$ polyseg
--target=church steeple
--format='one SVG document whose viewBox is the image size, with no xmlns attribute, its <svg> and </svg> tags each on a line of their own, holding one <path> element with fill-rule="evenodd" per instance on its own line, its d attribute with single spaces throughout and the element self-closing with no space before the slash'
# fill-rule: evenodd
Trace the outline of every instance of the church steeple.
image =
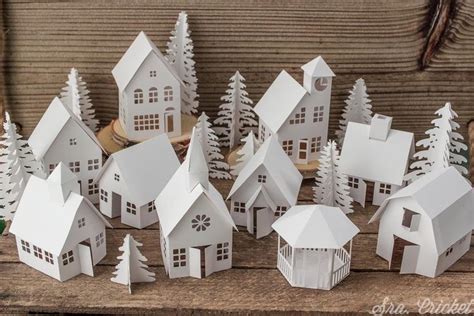
<svg viewBox="0 0 474 316">
<path fill-rule="evenodd" d="M 187 164 L 188 177 L 187 181 L 188 191 L 191 191 L 197 184 L 201 184 L 204 188 L 208 189 L 209 183 L 209 172 L 207 164 L 203 150 L 200 142 L 194 127 L 192 133 L 185 161 L 184 163 Z"/>
</svg>

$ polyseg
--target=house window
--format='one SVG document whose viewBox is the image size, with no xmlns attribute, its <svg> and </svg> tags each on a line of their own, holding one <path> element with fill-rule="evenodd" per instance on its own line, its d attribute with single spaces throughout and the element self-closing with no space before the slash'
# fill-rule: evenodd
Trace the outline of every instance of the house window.
<svg viewBox="0 0 474 316">
<path fill-rule="evenodd" d="M 349 187 L 356 189 L 358 189 L 359 185 L 359 179 L 354 177 L 348 177 L 348 183 Z"/>
<path fill-rule="evenodd" d="M 171 86 L 166 86 L 164 89 L 164 101 L 173 101 L 173 91 Z"/>
<path fill-rule="evenodd" d="M 52 173 L 57 166 L 59 164 L 49 164 L 48 169 L 50 174 L 51 173 Z"/>
<path fill-rule="evenodd" d="M 78 161 L 74 161 L 76 162 L 69 162 L 69 167 L 71 171 L 71 172 L 76 173 L 80 172 L 80 162 Z"/>
<path fill-rule="evenodd" d="M 192 228 L 199 232 L 202 231 L 206 231 L 210 226 L 210 217 L 206 215 L 202 214 L 203 215 L 196 215 L 194 219 L 191 220 Z"/>
<path fill-rule="evenodd" d="M 410 231 L 414 231 L 418 229 L 420 214 L 417 213 L 406 208 L 403 208 L 404 212 L 402 222 L 402 226 L 407 227 Z"/>
<path fill-rule="evenodd" d="M 100 199 L 105 202 L 107 203 L 108 201 L 108 192 L 103 189 L 100 189 Z"/>
<path fill-rule="evenodd" d="M 70 141 L 69 142 L 71 146 L 77 145 L 77 139 L 76 138 L 72 138 L 68 140 Z"/>
<path fill-rule="evenodd" d="M 134 104 L 143 104 L 143 90 L 141 89 L 136 89 L 134 92 Z"/>
<path fill-rule="evenodd" d="M 298 111 L 292 119 L 290 119 L 289 123 L 293 125 L 294 124 L 301 124 L 305 123 L 305 107 L 302 107 L 299 112 Z"/>
<path fill-rule="evenodd" d="M 33 248 L 34 256 L 40 258 L 38 259 L 43 259 L 43 253 L 42 249 L 34 245 L 33 244 Z"/>
<path fill-rule="evenodd" d="M 149 103 L 154 103 L 158 102 L 158 89 L 155 87 L 153 87 L 149 89 Z"/>
<path fill-rule="evenodd" d="M 288 156 L 291 156 L 293 152 L 293 141 L 291 140 L 284 140 L 286 141 L 282 141 L 282 147 L 284 151 L 285 151 Z"/>
<path fill-rule="evenodd" d="M 453 251 L 453 247 L 449 247 L 451 248 L 447 249 L 445 254 L 447 258 Z"/>
<path fill-rule="evenodd" d="M 216 248 L 217 252 L 217 261 L 227 260 L 229 257 L 229 242 L 226 242 L 222 243 L 218 243 Z"/>
<path fill-rule="evenodd" d="M 96 182 L 95 184 L 93 179 L 89 179 L 88 182 L 88 193 L 89 195 L 98 194 L 99 192 L 98 184 Z"/>
<path fill-rule="evenodd" d="M 179 249 L 173 249 L 173 267 L 185 267 L 186 265 L 186 250 L 185 248 L 181 248 Z"/>
<path fill-rule="evenodd" d="M 313 118 L 313 122 L 322 122 L 324 117 L 324 106 L 316 106 L 314 107 Z"/>
<path fill-rule="evenodd" d="M 328 78 L 319 78 L 315 80 L 314 85 L 316 90 L 319 91 L 324 91 L 328 86 L 329 85 Z"/>
<path fill-rule="evenodd" d="M 31 253 L 30 246 L 31 245 L 27 242 L 23 240 L 21 240 L 21 244 L 22 250 L 28 253 Z"/>
<path fill-rule="evenodd" d="M 380 192 L 382 194 L 391 194 L 391 185 L 389 184 L 380 183 L 379 193 Z"/>
<path fill-rule="evenodd" d="M 159 114 L 146 114 L 144 115 L 135 115 L 134 118 L 134 128 L 136 131 L 141 130 L 139 131 L 146 130 L 158 130 L 159 128 Z"/>
<path fill-rule="evenodd" d="M 68 265 L 70 263 L 74 262 L 73 250 L 72 252 L 72 250 L 62 255 L 63 265 Z"/>
<path fill-rule="evenodd" d="M 78 227 L 81 228 L 85 226 L 85 218 L 82 218 L 78 220 Z"/>
<path fill-rule="evenodd" d="M 99 168 L 99 159 L 92 159 L 88 160 L 88 169 L 89 171 L 94 170 L 98 170 Z"/>
<path fill-rule="evenodd" d="M 241 202 L 234 202 L 234 212 L 243 213 L 245 213 L 246 209 L 245 208 L 245 203 Z"/>
<path fill-rule="evenodd" d="M 260 183 L 266 183 L 266 175 L 258 175 L 257 181 Z"/>
<path fill-rule="evenodd" d="M 265 139 L 266 132 L 265 129 L 264 125 L 262 124 L 260 128 L 260 139 L 262 143 Z"/>
<path fill-rule="evenodd" d="M 128 202 L 126 204 L 126 212 L 132 214 L 132 215 L 136 215 L 136 205 L 132 203 Z"/>
<path fill-rule="evenodd" d="M 321 150 L 322 140 L 321 136 L 317 136 L 319 137 L 313 137 L 311 140 L 311 153 L 319 152 Z"/>
<path fill-rule="evenodd" d="M 118 182 L 120 181 L 120 175 L 116 173 L 114 175 L 114 180 Z"/>
<path fill-rule="evenodd" d="M 105 241 L 104 232 L 102 232 L 98 234 L 95 238 L 96 243 L 96 247 L 100 247 Z"/>
<path fill-rule="evenodd" d="M 148 202 L 147 206 L 148 212 L 151 212 L 156 211 L 156 207 L 155 206 L 154 201 L 150 201 L 152 202 Z"/>
<path fill-rule="evenodd" d="M 52 254 L 46 251 L 44 251 L 45 257 L 45 261 L 53 265 L 54 265 L 54 261 L 53 256 Z"/>
<path fill-rule="evenodd" d="M 287 210 L 287 207 L 285 206 L 277 206 L 275 213 L 275 216 L 279 217 L 285 214 Z"/>
<path fill-rule="evenodd" d="M 157 75 L 157 71 L 155 70 L 151 70 L 150 73 L 150 77 L 156 77 Z"/>
</svg>

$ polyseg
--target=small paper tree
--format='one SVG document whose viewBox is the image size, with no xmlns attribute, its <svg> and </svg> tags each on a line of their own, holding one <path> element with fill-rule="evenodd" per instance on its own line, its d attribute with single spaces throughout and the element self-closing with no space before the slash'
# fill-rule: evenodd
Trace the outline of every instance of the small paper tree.
<svg viewBox="0 0 474 316">
<path fill-rule="evenodd" d="M 142 262 L 147 262 L 147 258 L 141 254 L 138 248 L 142 246 L 142 244 L 138 242 L 129 234 L 127 234 L 122 245 L 119 249 L 123 253 L 118 258 L 120 262 L 116 267 L 116 271 L 112 273 L 116 276 L 110 279 L 112 281 L 121 284 L 127 285 L 129 293 L 132 294 L 131 287 L 131 283 L 151 282 L 155 282 L 155 273 L 148 271 L 148 266 Z"/>
<path fill-rule="evenodd" d="M 253 104 L 252 100 L 248 98 L 248 94 L 246 90 L 245 79 L 238 71 L 230 78 L 229 89 L 225 90 L 227 94 L 220 99 L 226 103 L 220 105 L 219 117 L 215 120 L 215 124 L 225 126 L 218 129 L 216 127 L 216 131 L 221 138 L 221 143 L 232 148 L 240 143 L 241 139 L 251 131 L 252 126 L 258 126 L 257 122 L 255 119 L 255 115 L 251 106 Z"/>
<path fill-rule="evenodd" d="M 198 122 L 196 126 L 196 132 L 200 141 L 205 155 L 209 170 L 209 175 L 211 178 L 226 179 L 232 179 L 228 172 L 229 168 L 228 164 L 221 160 L 225 157 L 221 154 L 217 137 L 214 131 L 211 127 L 211 123 L 207 121 L 210 119 L 203 111 L 201 115 L 198 119 Z"/>
<path fill-rule="evenodd" d="M 350 187 L 349 189 L 347 176 L 341 172 L 339 165 L 339 152 L 335 141 L 329 141 L 327 145 L 323 148 L 319 162 L 319 169 L 316 174 L 315 181 L 316 186 L 312 188 L 314 193 L 313 199 L 315 203 L 336 207 L 340 207 L 342 211 L 346 214 L 353 212 L 352 205 L 353 200 L 349 193 Z"/>
<path fill-rule="evenodd" d="M 251 130 L 247 137 L 242 140 L 244 144 L 240 150 L 236 153 L 240 156 L 236 161 L 237 163 L 231 167 L 231 175 L 237 176 L 244 167 L 257 151 L 260 145 L 253 132 Z"/>
<path fill-rule="evenodd" d="M 372 109 L 371 101 L 368 97 L 367 90 L 365 82 L 362 78 L 358 78 L 350 92 L 349 98 L 345 100 L 346 105 L 343 111 L 341 120 L 339 120 L 339 130 L 336 131 L 336 135 L 338 138 L 338 143 L 342 145 L 344 139 L 347 126 L 349 122 L 355 122 L 365 124 L 370 124 L 371 120 L 372 112 L 371 107 Z"/>
<path fill-rule="evenodd" d="M 188 114 L 195 114 L 199 105 L 197 90 L 198 82 L 196 75 L 193 48 L 193 42 L 190 36 L 191 32 L 187 20 L 188 16 L 186 12 L 183 11 L 179 13 L 177 21 L 167 44 L 167 59 L 176 71 L 186 87 L 181 95 L 182 101 L 182 112 Z"/>
<path fill-rule="evenodd" d="M 60 96 L 62 102 L 71 109 L 73 113 L 89 127 L 94 133 L 98 130 L 99 121 L 95 117 L 95 111 L 89 95 L 89 91 L 87 88 L 86 82 L 79 76 L 77 69 L 72 68 L 68 76 L 67 85 L 62 90 Z"/>
</svg>

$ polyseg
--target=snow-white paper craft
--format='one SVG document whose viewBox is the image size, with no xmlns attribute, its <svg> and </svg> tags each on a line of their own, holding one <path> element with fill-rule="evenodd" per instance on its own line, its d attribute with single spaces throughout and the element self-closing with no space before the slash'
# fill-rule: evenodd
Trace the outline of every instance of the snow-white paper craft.
<svg viewBox="0 0 474 316">
<path fill-rule="evenodd" d="M 272 225 L 273 229 L 278 233 L 278 246 L 277 267 L 287 280 L 291 286 L 318 289 L 329 290 L 342 281 L 350 272 L 352 245 L 352 240 L 359 230 L 339 208 L 320 205 L 299 205 L 292 208 Z"/>
<path fill-rule="evenodd" d="M 252 106 L 253 102 L 248 96 L 248 94 L 246 90 L 245 79 L 238 71 L 230 78 L 229 89 L 225 90 L 227 94 L 220 99 L 226 103 L 220 105 L 218 115 L 219 116 L 214 123 L 225 127 L 216 128 L 216 132 L 220 137 L 220 143 L 232 149 L 232 148 L 239 145 L 242 138 L 250 132 L 254 126 L 258 126 Z"/>
<path fill-rule="evenodd" d="M 232 187 L 228 196 L 231 200 L 231 215 L 237 225 L 246 226 L 249 233 L 253 234 L 257 238 L 264 237 L 272 232 L 271 226 L 273 222 L 287 211 L 287 209 L 296 204 L 298 195 L 303 177 L 283 150 L 274 136 L 269 136 L 256 153 L 245 166 L 240 173 Z"/>
<path fill-rule="evenodd" d="M 313 201 L 318 204 L 336 207 L 340 207 L 342 211 L 346 214 L 353 212 L 352 204 L 353 200 L 350 194 L 350 189 L 347 176 L 343 174 L 340 168 L 340 158 L 338 149 L 335 141 L 329 141 L 327 145 L 323 149 L 321 153 L 319 168 L 315 177 L 316 185 L 313 189 L 314 193 Z"/>
<path fill-rule="evenodd" d="M 370 124 L 372 115 L 372 105 L 370 104 L 371 100 L 368 98 L 367 89 L 364 79 L 360 78 L 356 80 L 356 81 L 353 87 L 347 100 L 345 100 L 346 105 L 343 111 L 341 120 L 339 120 L 339 130 L 336 131 L 336 135 L 338 138 L 338 143 L 342 146 L 344 139 L 345 133 L 349 122 L 354 122 L 364 124 Z"/>
<path fill-rule="evenodd" d="M 156 199 L 155 204 L 158 214 L 160 226 L 160 240 L 162 256 L 166 272 L 170 278 L 174 278 L 190 276 L 200 278 L 210 275 L 211 273 L 232 268 L 232 231 L 235 226 L 225 202 L 221 195 L 209 181 L 209 173 L 204 154 L 197 133 L 193 130 L 186 158 Z"/>
<path fill-rule="evenodd" d="M 140 32 L 134 41 L 112 71 L 119 93 L 119 120 L 124 131 L 129 139 L 133 141 L 142 141 L 157 135 L 165 133 L 170 137 L 181 136 L 181 91 L 185 87 L 178 74 L 155 45 L 144 32 Z"/>
<path fill-rule="evenodd" d="M 188 114 L 196 114 L 199 104 L 197 90 L 198 84 L 198 80 L 196 75 L 193 48 L 193 42 L 190 36 L 191 32 L 189 29 L 188 20 L 188 16 L 186 12 L 183 11 L 179 13 L 175 28 L 172 32 L 168 43 L 167 44 L 166 56 L 167 60 L 172 66 L 184 84 L 184 86 L 181 92 L 182 105 L 181 112 Z"/>
<path fill-rule="evenodd" d="M 343 145 L 339 164 L 341 172 L 348 176 L 348 181 L 351 197 L 357 202 L 363 206 L 365 206 L 368 182 L 374 182 L 372 205 L 380 205 L 385 199 L 405 185 L 404 176 L 407 172 L 410 159 L 414 152 L 414 137 L 413 133 L 391 129 L 392 118 L 379 114 L 375 114 L 369 125 L 352 122 L 348 124 Z"/>
<path fill-rule="evenodd" d="M 36 159 L 42 163 L 48 175 L 55 169 L 59 162 L 63 162 L 78 178 L 80 185 L 80 194 L 86 197 L 93 203 L 98 203 L 99 199 L 98 191 L 98 187 L 93 181 L 102 167 L 102 160 L 103 148 L 94 134 L 68 107 L 64 105 L 60 99 L 56 97 L 52 101 L 31 135 L 28 142 Z"/>
<path fill-rule="evenodd" d="M 453 167 L 434 170 L 419 178 L 384 201 L 369 223 L 380 220 L 377 247 L 377 254 L 387 260 L 391 269 L 400 269 L 401 274 L 418 274 L 430 277 L 436 277 L 445 271 L 467 252 L 470 248 L 472 231 L 474 227 L 474 192 L 469 182 Z"/>
<path fill-rule="evenodd" d="M 307 164 L 318 159 L 319 153 L 322 147 L 327 141 L 332 79 L 335 75 L 320 55 L 301 67 L 304 72 L 303 87 L 294 78 L 285 71 L 281 72 L 254 108 L 255 113 L 259 116 L 259 139 L 261 143 L 270 135 L 275 135 L 285 151 L 294 163 L 301 164 Z"/>
<path fill-rule="evenodd" d="M 243 144 L 242 148 L 236 152 L 239 157 L 236 160 L 236 164 L 231 167 L 231 171 L 230 173 L 234 176 L 238 176 L 240 172 L 255 154 L 259 148 L 260 144 L 254 135 L 253 131 L 249 131 L 251 132 L 242 140 Z"/>
<path fill-rule="evenodd" d="M 203 111 L 200 116 L 196 125 L 196 132 L 197 136 L 201 143 L 202 149 L 204 153 L 207 163 L 209 170 L 209 175 L 211 178 L 224 179 L 230 179 L 231 177 L 228 171 L 229 169 L 229 165 L 223 161 L 224 156 L 222 155 L 220 151 L 218 138 L 215 133 L 209 121 L 209 117 Z"/>
<path fill-rule="evenodd" d="M 95 180 L 99 184 L 100 194 L 100 212 L 111 218 L 121 216 L 121 223 L 137 228 L 143 228 L 157 222 L 158 218 L 155 210 L 154 201 L 179 166 L 179 161 L 167 136 L 163 134 L 136 145 L 124 149 L 111 155 Z"/>
<path fill-rule="evenodd" d="M 95 117 L 95 110 L 89 96 L 89 91 L 86 83 L 78 73 L 77 69 L 72 68 L 68 76 L 68 80 L 65 87 L 62 90 L 60 96 L 61 101 L 81 120 L 95 133 L 98 129 L 99 121 Z"/>
<path fill-rule="evenodd" d="M 138 248 L 142 246 L 142 243 L 137 242 L 130 234 L 127 234 L 122 245 L 119 249 L 122 253 L 117 259 L 121 260 L 119 264 L 116 267 L 116 271 L 112 272 L 115 276 L 110 280 L 116 283 L 127 285 L 129 293 L 132 294 L 132 283 L 136 283 L 155 282 L 155 273 L 148 271 L 148 266 L 143 262 L 147 262 L 147 258 L 141 254 Z"/>
<path fill-rule="evenodd" d="M 93 266 L 106 256 L 106 227 L 112 227 L 90 201 L 79 194 L 80 190 L 77 177 L 62 163 L 60 163 L 46 180 L 31 175 L 18 206 L 10 231 L 16 238 L 17 247 L 20 261 L 60 281 L 65 281 L 82 273 L 90 276 L 94 276 Z"/>
<path fill-rule="evenodd" d="M 467 175 L 468 171 L 463 165 L 468 160 L 459 153 L 467 150 L 467 146 L 463 142 L 463 136 L 455 130 L 460 127 L 458 123 L 453 120 L 457 117 L 457 113 L 453 111 L 449 102 L 434 113 L 440 117 L 432 121 L 434 127 L 426 131 L 428 138 L 420 140 L 415 144 L 424 148 L 413 156 L 417 161 L 413 162 L 410 167 L 413 170 L 405 176 L 408 181 L 412 181 L 423 175 L 440 168 L 445 168 L 452 164 L 461 173 Z"/>
</svg>

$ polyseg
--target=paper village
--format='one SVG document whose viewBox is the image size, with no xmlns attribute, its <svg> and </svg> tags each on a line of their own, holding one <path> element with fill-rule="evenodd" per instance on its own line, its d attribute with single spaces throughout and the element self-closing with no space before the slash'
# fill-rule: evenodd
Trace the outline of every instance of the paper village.
<svg viewBox="0 0 474 316">
<path fill-rule="evenodd" d="M 379 207 L 370 222 L 379 221 L 376 254 L 386 260 L 389 267 L 398 265 L 401 274 L 417 274 L 429 277 L 437 277 L 469 251 L 474 223 L 474 192 L 467 178 L 466 159 L 462 154 L 467 148 L 455 122 L 457 115 L 449 102 L 436 111 L 426 137 L 415 144 L 413 132 L 392 129 L 392 122 L 399 118 L 373 112 L 364 79 L 358 79 L 350 92 L 334 140 L 328 139 L 328 132 L 332 82 L 336 75 L 320 55 L 301 66 L 303 82 L 299 82 L 283 69 L 255 106 L 247 93 L 244 76 L 237 71 L 231 77 L 217 119 L 213 121 L 203 112 L 195 119 L 199 109 L 193 48 L 186 13 L 181 11 L 164 55 L 144 32 L 140 32 L 112 71 L 119 92 L 118 119 L 113 122 L 115 137 L 109 135 L 109 141 L 121 142 L 121 150 L 111 150 L 104 143 L 86 83 L 75 68 L 71 69 L 64 89 L 53 99 L 28 140 L 23 140 L 7 112 L 5 117 L 0 160 L 0 214 L 16 241 L 19 259 L 32 268 L 60 281 L 65 281 L 80 274 L 94 276 L 94 267 L 106 256 L 107 228 L 112 228 L 108 219 L 119 217 L 123 224 L 140 229 L 159 222 L 159 238 L 164 267 L 168 278 L 192 277 L 201 278 L 232 267 L 233 231 L 262 238 L 275 231 L 278 237 L 276 266 L 291 286 L 330 290 L 350 274 L 353 238 L 360 232 L 346 214 L 352 213 L 355 202 L 364 206 L 366 201 Z M 155 277 L 146 264 L 147 259 L 139 250 L 141 243 L 128 234 L 124 238 L 112 281 L 126 285 L 131 293 L 131 283 L 153 282 Z M 303 174 L 309 170 L 314 181 L 314 204 L 297 205 Z M 222 196 L 209 179 L 230 179 L 234 182 L 228 196 Z M 232 153 L 225 158 L 222 149 Z"/>
</svg>

